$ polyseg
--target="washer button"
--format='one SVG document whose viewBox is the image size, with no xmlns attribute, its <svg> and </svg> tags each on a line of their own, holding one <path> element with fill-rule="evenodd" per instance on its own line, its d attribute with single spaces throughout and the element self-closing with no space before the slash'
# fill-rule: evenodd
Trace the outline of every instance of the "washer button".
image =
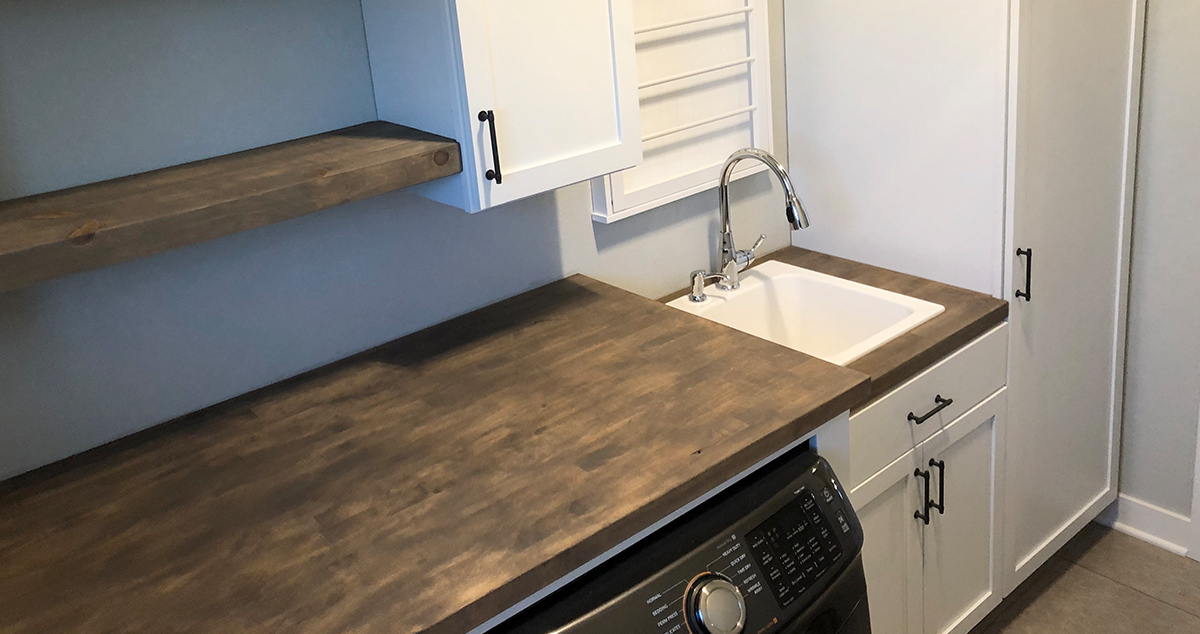
<svg viewBox="0 0 1200 634">
<path fill-rule="evenodd" d="M 841 529 L 845 533 L 849 533 L 851 529 L 848 523 L 844 514 L 840 509 L 836 513 L 836 518 Z"/>
</svg>

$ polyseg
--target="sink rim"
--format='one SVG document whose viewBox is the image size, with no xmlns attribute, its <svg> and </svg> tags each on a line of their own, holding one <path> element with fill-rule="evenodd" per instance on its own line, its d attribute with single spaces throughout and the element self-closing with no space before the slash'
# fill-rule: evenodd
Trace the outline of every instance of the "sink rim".
<svg viewBox="0 0 1200 634">
<path fill-rule="evenodd" d="M 687 295 L 671 300 L 667 305 L 682 311 L 809 355 L 843 367 L 878 349 L 920 325 L 943 313 L 946 309 L 943 305 L 805 268 L 770 259 L 742 272 L 740 289 L 724 292 L 713 285 L 706 286 L 705 291 L 709 298 L 709 302 L 699 303 L 691 302 Z M 786 343 L 755 334 L 706 315 L 714 306 L 726 304 L 736 298 L 737 294 L 769 283 L 774 279 L 785 275 L 799 275 L 827 284 L 903 306 L 912 310 L 911 314 L 864 339 L 833 354 L 818 355 Z"/>
</svg>

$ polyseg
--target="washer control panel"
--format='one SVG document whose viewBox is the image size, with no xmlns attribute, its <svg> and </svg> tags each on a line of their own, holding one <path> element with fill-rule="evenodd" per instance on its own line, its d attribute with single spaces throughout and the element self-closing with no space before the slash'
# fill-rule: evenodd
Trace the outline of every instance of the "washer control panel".
<svg viewBox="0 0 1200 634">
<path fill-rule="evenodd" d="M 702 606 L 695 595 L 699 582 L 714 575 L 726 578 L 744 600 L 743 630 L 765 634 L 819 594 L 861 548 L 861 530 L 845 496 L 827 463 L 820 458 L 788 488 L 721 534 L 646 583 L 642 596 L 654 627 L 638 630 L 658 634 L 728 634 L 706 625 Z"/>
<path fill-rule="evenodd" d="M 704 620 L 703 605 L 699 600 L 707 581 L 716 579 L 723 580 L 742 600 L 745 612 L 762 611 L 762 601 L 767 597 L 761 573 L 753 561 L 745 541 L 736 533 L 729 533 L 692 556 L 687 563 L 647 583 L 642 593 L 647 612 L 653 621 L 653 629 L 641 630 L 665 634 L 691 633 L 696 634 L 719 634 L 702 625 Z M 699 562 L 707 556 L 707 561 Z"/>
<path fill-rule="evenodd" d="M 735 484 L 712 501 L 644 540 L 619 557 L 626 557 L 552 601 L 552 606 L 536 617 L 496 629 L 502 634 L 612 634 L 769 634 L 798 618 L 855 559 L 862 547 L 862 529 L 826 460 L 807 451 L 746 478 L 754 482 Z"/>
<path fill-rule="evenodd" d="M 748 544 L 754 558 L 764 573 L 766 582 L 781 607 L 786 608 L 824 576 L 842 558 L 844 550 L 832 522 L 824 513 L 813 493 L 807 489 L 801 489 L 793 503 L 787 505 L 748 534 Z M 839 508 L 841 531 L 848 534 L 851 530 L 843 512 Z M 822 495 L 829 503 L 831 494 L 826 486 Z"/>
</svg>

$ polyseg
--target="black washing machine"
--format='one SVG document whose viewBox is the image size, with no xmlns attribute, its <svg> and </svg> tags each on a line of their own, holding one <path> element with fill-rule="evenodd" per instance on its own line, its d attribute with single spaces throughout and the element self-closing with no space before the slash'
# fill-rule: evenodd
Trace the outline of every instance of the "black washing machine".
<svg viewBox="0 0 1200 634">
<path fill-rule="evenodd" d="M 865 578 L 861 558 L 863 530 L 827 461 L 803 447 L 788 453 L 493 630 L 505 634 L 870 634 Z"/>
</svg>

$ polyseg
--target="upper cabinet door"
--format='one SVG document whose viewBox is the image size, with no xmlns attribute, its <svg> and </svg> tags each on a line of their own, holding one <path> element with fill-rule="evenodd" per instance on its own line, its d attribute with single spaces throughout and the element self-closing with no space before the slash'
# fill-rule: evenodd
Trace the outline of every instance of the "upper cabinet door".
<svg viewBox="0 0 1200 634">
<path fill-rule="evenodd" d="M 452 138 L 462 145 L 463 173 L 415 187 L 416 194 L 473 212 L 625 169 L 642 162 L 642 146 L 631 0 L 361 0 L 378 118 Z"/>
<path fill-rule="evenodd" d="M 627 0 L 457 0 L 457 13 L 467 105 L 473 131 L 478 207 L 482 209 L 637 165 L 642 159 L 631 1 Z M 486 178 L 487 172 L 496 170 L 498 156 L 501 181 Z M 478 113 L 491 111 L 492 121 L 481 121 Z M 492 144 L 492 124 L 495 128 L 495 149 Z"/>
</svg>

